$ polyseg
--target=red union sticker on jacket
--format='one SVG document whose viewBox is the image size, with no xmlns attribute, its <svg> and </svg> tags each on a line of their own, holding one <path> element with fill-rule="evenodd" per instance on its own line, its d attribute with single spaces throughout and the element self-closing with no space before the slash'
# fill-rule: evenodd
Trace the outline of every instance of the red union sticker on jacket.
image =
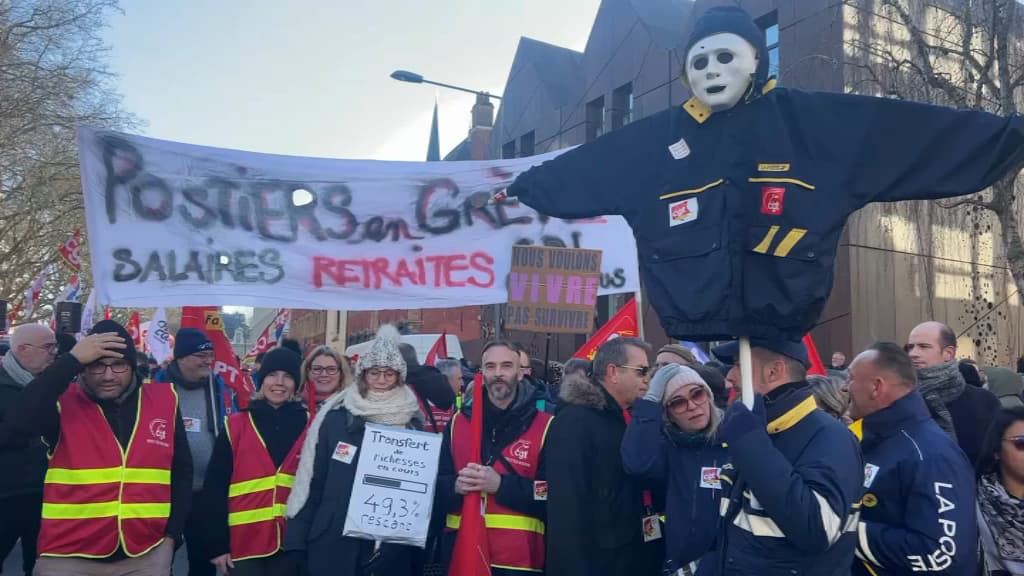
<svg viewBox="0 0 1024 576">
<path fill-rule="evenodd" d="M 721 488 L 720 472 L 720 468 L 714 467 L 702 467 L 701 472 L 700 487 L 704 488 L 719 489 Z"/>
<path fill-rule="evenodd" d="M 548 493 L 547 481 L 534 481 L 534 501 L 546 501 Z"/>
<path fill-rule="evenodd" d="M 777 186 L 766 186 L 762 188 L 762 200 L 761 213 L 769 215 L 781 215 L 783 211 L 783 204 L 785 192 L 785 188 Z"/>
<path fill-rule="evenodd" d="M 347 464 L 350 464 L 353 460 L 358 448 L 357 446 L 342 442 L 338 442 L 334 451 L 332 458 Z"/>
<path fill-rule="evenodd" d="M 699 207 L 697 198 L 689 198 L 670 204 L 669 207 L 670 227 L 672 227 L 698 219 Z"/>
</svg>

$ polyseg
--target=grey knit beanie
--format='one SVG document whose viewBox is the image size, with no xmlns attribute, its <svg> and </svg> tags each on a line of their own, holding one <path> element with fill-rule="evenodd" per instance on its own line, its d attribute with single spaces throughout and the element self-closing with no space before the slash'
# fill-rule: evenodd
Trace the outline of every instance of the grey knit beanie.
<svg viewBox="0 0 1024 576">
<path fill-rule="evenodd" d="M 359 357 L 356 367 L 356 378 L 361 379 L 365 371 L 375 367 L 387 367 L 399 372 L 401 378 L 401 382 L 405 382 L 407 377 L 407 366 L 401 355 L 399 348 L 401 337 L 397 329 L 393 325 L 387 324 L 380 327 L 369 351 Z"/>
</svg>

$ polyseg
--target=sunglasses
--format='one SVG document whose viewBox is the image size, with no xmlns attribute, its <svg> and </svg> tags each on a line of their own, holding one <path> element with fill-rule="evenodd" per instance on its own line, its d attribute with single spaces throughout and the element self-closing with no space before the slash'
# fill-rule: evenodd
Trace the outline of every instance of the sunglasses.
<svg viewBox="0 0 1024 576">
<path fill-rule="evenodd" d="M 620 365 L 616 365 L 617 367 L 622 368 L 630 369 L 636 371 L 641 377 L 645 377 L 649 374 L 651 370 L 651 366 L 642 366 Z"/>
<path fill-rule="evenodd" d="M 695 408 L 704 405 L 708 400 L 709 396 L 706 389 L 702 388 L 697 388 L 688 396 L 678 396 L 673 398 L 667 405 L 670 410 L 675 411 L 683 411 L 688 410 L 691 406 Z"/>
<path fill-rule="evenodd" d="M 1013 436 L 1004 438 L 1003 440 L 1009 442 L 1013 445 L 1016 450 L 1020 451 L 1024 451 L 1024 435 L 1017 436 Z"/>
</svg>

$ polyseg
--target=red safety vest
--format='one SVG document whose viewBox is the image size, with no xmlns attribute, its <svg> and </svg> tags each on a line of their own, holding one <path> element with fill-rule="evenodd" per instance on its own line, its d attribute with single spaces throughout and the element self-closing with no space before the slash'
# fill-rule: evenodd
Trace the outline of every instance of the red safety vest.
<svg viewBox="0 0 1024 576">
<path fill-rule="evenodd" d="M 103 558 L 114 554 L 121 545 L 128 556 L 141 556 L 160 544 L 166 536 L 166 526 L 171 504 L 170 487 L 178 397 L 172 386 L 164 384 L 140 385 L 135 426 L 127 450 L 122 449 L 99 405 L 84 393 L 79 384 L 72 383 L 59 399 L 60 437 L 50 459 L 44 482 L 42 517 L 37 549 L 41 556 Z"/>
<path fill-rule="evenodd" d="M 502 506 L 494 498 L 485 496 L 485 522 L 489 544 L 491 567 L 496 568 L 534 572 L 543 572 L 545 558 L 545 525 L 543 521 Z M 506 446 L 501 454 L 520 477 L 535 480 L 540 460 L 540 454 L 552 416 L 538 411 L 528 429 L 515 441 Z M 452 452 L 456 472 L 461 470 L 471 462 L 479 462 L 480 456 L 471 454 L 470 446 L 471 422 L 460 412 L 454 419 L 451 432 Z M 461 523 L 461 514 L 448 514 L 445 526 L 450 530 L 457 530 Z M 500 458 L 491 465 L 498 473 L 504 475 L 512 473 Z M 543 495 L 546 500 L 546 488 Z"/>
<path fill-rule="evenodd" d="M 299 463 L 301 448 L 306 434 L 305 430 L 297 439 L 280 467 L 275 467 L 264 442 L 248 411 L 228 416 L 227 427 L 233 458 L 233 469 L 228 492 L 228 519 L 231 559 L 235 561 L 271 556 L 281 549 L 285 524 L 285 509 Z"/>
<path fill-rule="evenodd" d="M 454 406 L 446 411 L 439 408 L 432 403 L 419 397 L 419 395 L 415 394 L 421 410 L 425 419 L 424 431 L 434 433 L 443 433 L 449 424 L 455 411 Z"/>
</svg>

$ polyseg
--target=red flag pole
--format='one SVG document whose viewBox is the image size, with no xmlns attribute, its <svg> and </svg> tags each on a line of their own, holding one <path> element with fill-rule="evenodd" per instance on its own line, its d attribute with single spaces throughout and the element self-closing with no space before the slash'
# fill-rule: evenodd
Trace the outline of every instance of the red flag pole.
<svg viewBox="0 0 1024 576">
<path fill-rule="evenodd" d="M 460 527 L 457 533 L 450 571 L 450 576 L 491 576 L 488 544 L 483 513 L 483 498 L 481 492 L 474 492 L 463 496 Z M 472 389 L 475 406 L 472 411 L 470 453 L 478 460 L 481 453 L 483 430 L 483 395 L 482 376 L 478 373 L 474 379 Z"/>
</svg>

